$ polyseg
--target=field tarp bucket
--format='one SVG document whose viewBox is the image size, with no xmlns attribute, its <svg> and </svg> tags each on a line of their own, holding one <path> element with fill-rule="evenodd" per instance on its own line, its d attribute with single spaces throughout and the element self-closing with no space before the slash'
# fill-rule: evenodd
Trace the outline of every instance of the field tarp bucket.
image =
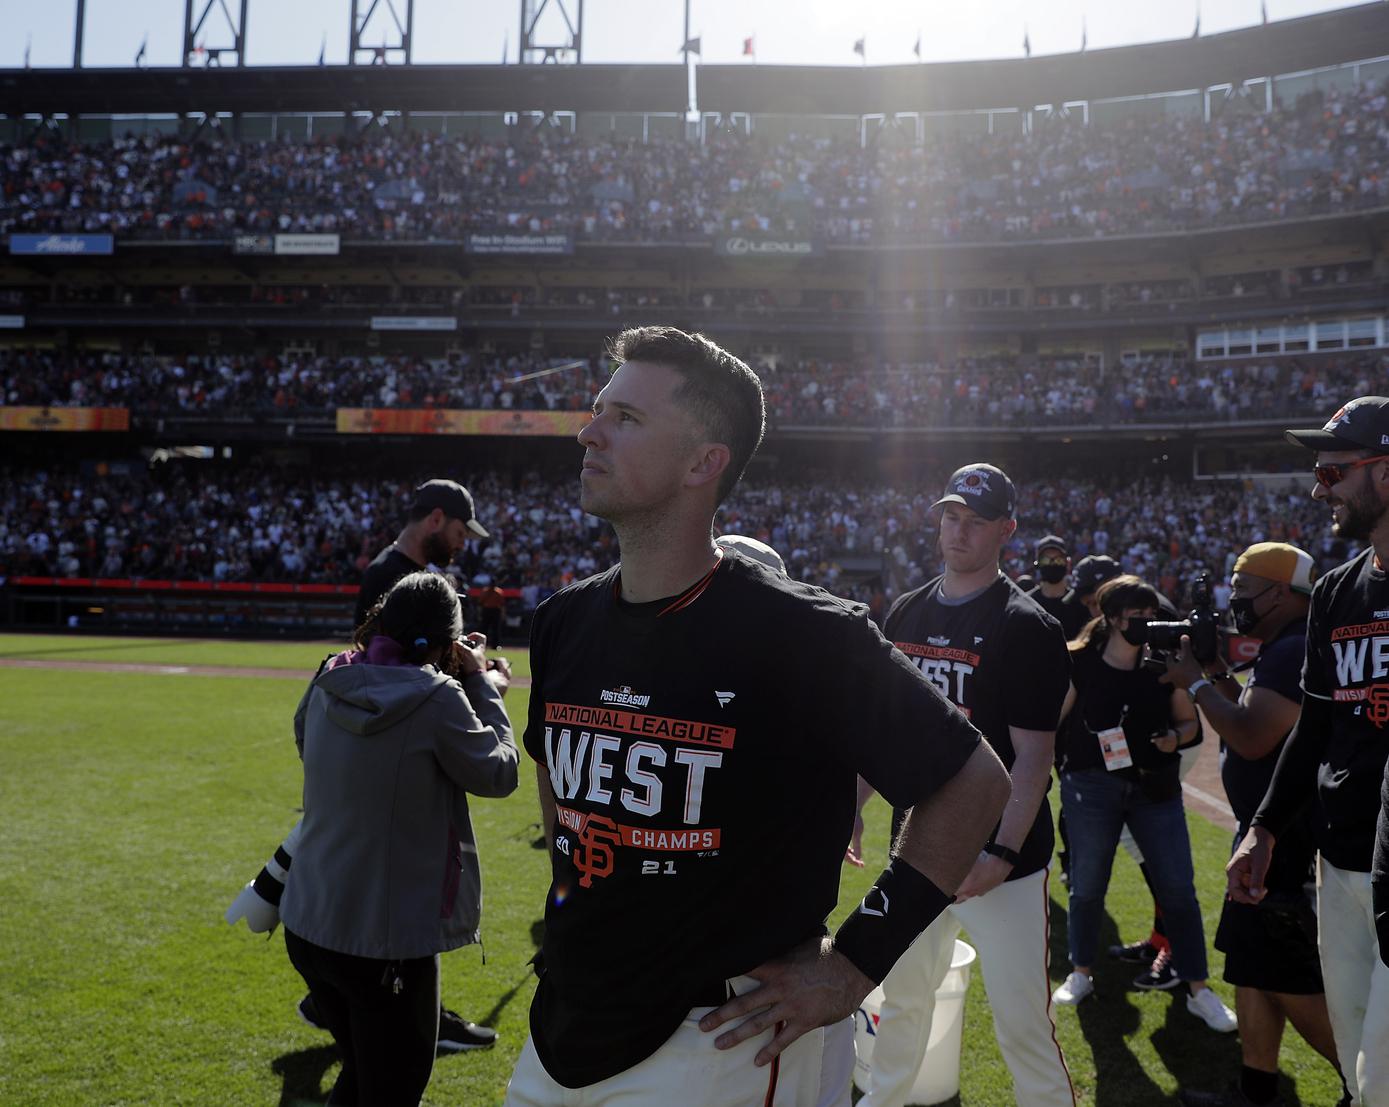
<svg viewBox="0 0 1389 1107">
<path fill-rule="evenodd" d="M 977 957 L 975 948 L 956 938 L 950 968 L 936 994 L 936 1005 L 924 1061 L 906 1101 L 913 1105 L 932 1105 L 947 1101 L 958 1093 L 960 1084 L 960 1067 L 965 996 L 968 988 L 971 968 Z M 855 1052 L 854 1081 L 860 1091 L 868 1091 L 873 1049 L 884 994 L 881 987 L 875 987 L 865 998 L 855 1017 Z"/>
</svg>

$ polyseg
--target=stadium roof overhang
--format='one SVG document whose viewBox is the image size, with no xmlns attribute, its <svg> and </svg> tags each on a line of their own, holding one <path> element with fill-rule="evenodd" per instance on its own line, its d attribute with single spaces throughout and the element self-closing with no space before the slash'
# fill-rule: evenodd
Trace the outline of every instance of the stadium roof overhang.
<svg viewBox="0 0 1389 1107">
<path fill-rule="evenodd" d="M 703 111 L 859 115 L 890 112 L 1019 108 L 1204 88 L 1389 55 L 1389 3 L 1380 2 L 1203 37 L 1035 58 L 875 67 L 777 67 L 734 65 L 706 66 L 699 68 L 699 105 Z"/>
<path fill-rule="evenodd" d="M 55 114 L 84 115 L 208 112 L 248 113 L 386 111 L 618 111 L 683 112 L 688 98 L 683 66 L 587 65 L 579 66 L 384 66 L 100 69 L 0 71 L 0 103 L 7 114 Z"/>
<path fill-rule="evenodd" d="M 840 115 L 1023 107 L 1203 88 L 1389 55 L 1389 3 L 1377 2 L 1205 37 L 1036 58 L 874 67 L 700 66 L 697 73 L 702 111 Z M 683 112 L 686 105 L 685 69 L 680 65 L 586 65 L 574 66 L 382 66 L 0 70 L 0 109 L 7 114 L 123 114 L 207 112 L 478 111 Z"/>
</svg>

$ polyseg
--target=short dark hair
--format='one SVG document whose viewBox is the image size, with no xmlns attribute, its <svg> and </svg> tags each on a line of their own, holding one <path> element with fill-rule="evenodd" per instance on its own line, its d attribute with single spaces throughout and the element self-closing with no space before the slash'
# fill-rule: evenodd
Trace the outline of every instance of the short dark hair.
<svg viewBox="0 0 1389 1107">
<path fill-rule="evenodd" d="M 762 440 L 765 429 L 765 403 L 760 380 L 747 364 L 699 333 L 690 334 L 673 327 L 656 325 L 627 329 L 610 341 L 609 354 L 617 362 L 639 361 L 668 366 L 685 380 L 673 397 L 688 409 L 709 436 L 730 448 L 730 461 L 716 489 L 721 502 L 739 481 Z"/>
</svg>

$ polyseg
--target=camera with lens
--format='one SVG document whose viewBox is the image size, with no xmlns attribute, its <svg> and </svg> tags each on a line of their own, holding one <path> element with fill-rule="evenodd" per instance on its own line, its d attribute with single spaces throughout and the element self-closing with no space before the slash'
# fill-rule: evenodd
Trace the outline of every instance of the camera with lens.
<svg viewBox="0 0 1389 1107">
<path fill-rule="evenodd" d="M 1217 658 L 1219 641 L 1219 617 L 1213 602 L 1209 573 L 1202 570 L 1192 583 L 1192 609 L 1184 621 L 1145 621 L 1141 628 L 1134 627 L 1133 637 L 1148 645 L 1155 655 L 1179 652 L 1182 636 L 1189 636 L 1194 657 L 1204 666 Z"/>
</svg>

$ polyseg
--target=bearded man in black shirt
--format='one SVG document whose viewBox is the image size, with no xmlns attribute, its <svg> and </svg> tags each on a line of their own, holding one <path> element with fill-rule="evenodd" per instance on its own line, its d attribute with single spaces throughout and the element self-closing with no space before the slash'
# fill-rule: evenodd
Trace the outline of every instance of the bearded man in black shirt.
<svg viewBox="0 0 1389 1107">
<path fill-rule="evenodd" d="M 554 595 L 537 609 L 533 625 L 531 703 L 524 745 L 534 760 L 553 872 L 529 1038 L 507 1091 L 507 1107 L 544 1107 L 577 1100 L 637 1107 L 755 1107 L 762 1104 L 848 1104 L 848 1088 L 822 1088 L 822 1072 L 848 1072 L 842 1063 L 826 1063 L 824 1027 L 843 1021 L 956 891 L 1007 800 L 1007 773 L 977 733 L 872 625 L 865 610 L 713 544 L 714 511 L 738 480 L 761 439 L 765 416 L 760 382 L 746 365 L 704 338 L 667 327 L 645 327 L 619 335 L 611 352 L 620 365 L 594 402 L 594 419 L 582 432 L 581 506 L 614 524 L 622 564 Z M 837 902 L 839 863 L 853 823 L 856 773 L 913 809 L 895 859 L 831 941 L 823 924 Z"/>
<path fill-rule="evenodd" d="M 1306 620 L 1316 567 L 1308 553 L 1284 542 L 1260 542 L 1242 552 L 1232 569 L 1230 609 L 1237 631 L 1262 643 L 1244 687 L 1219 657 L 1204 666 L 1194 658 L 1188 639 L 1167 661 L 1167 681 L 1186 691 L 1220 737 L 1221 777 L 1237 824 L 1235 843 L 1241 841 L 1268 786 L 1285 739 L 1297 719 L 1302 698 L 1300 679 L 1306 653 Z M 1318 958 L 1315 913 L 1306 892 L 1315 851 L 1310 820 L 1300 816 L 1280 837 L 1278 852 L 1264 882 L 1269 894 L 1259 908 L 1226 898 L 1214 944 L 1225 956 L 1224 980 L 1235 987 L 1243 1066 L 1238 1083 L 1221 1092 L 1181 1091 L 1182 1101 L 1190 1107 L 1256 1107 L 1277 1102 L 1278 1056 L 1286 1021 L 1335 1066 L 1337 1062 Z"/>
<path fill-rule="evenodd" d="M 875 1037 L 870 1082 L 861 1107 L 901 1107 L 907 1103 L 929 1040 L 937 991 L 949 970 L 956 936 L 963 925 L 977 946 L 1000 1049 L 1012 1075 L 1016 1101 L 1026 1107 L 1068 1107 L 1076 1102 L 1073 1087 L 1056 1036 L 1048 987 L 1049 909 L 1047 883 L 1053 840 L 1051 812 L 1045 798 L 1050 781 L 1056 728 L 1069 685 L 1070 661 L 1061 624 L 999 571 L 1000 554 L 1015 530 L 1016 492 L 1004 471 L 985 463 L 973 463 L 956 470 L 932 510 L 938 514 L 945 573 L 896 601 L 884 622 L 885 635 L 977 726 L 1013 773 L 1011 802 L 947 912 L 934 922 L 883 982 L 884 999 Z"/>
<path fill-rule="evenodd" d="M 1377 957 L 1371 874 L 1381 787 L 1389 753 L 1389 527 L 1389 397 L 1366 396 L 1343 406 L 1320 430 L 1289 430 L 1288 439 L 1315 452 L 1313 498 L 1331 507 L 1335 536 L 1370 544 L 1361 555 L 1327 573 L 1314 587 L 1309 614 L 1302 709 L 1248 833 L 1228 866 L 1230 896 L 1240 903 L 1259 903 L 1267 897 L 1270 864 L 1303 803 L 1313 799 L 1318 851 L 1318 940 L 1328 1008 L 1341 1068 L 1355 1104 L 1365 1107 L 1389 1103 L 1389 968 Z"/>
</svg>

